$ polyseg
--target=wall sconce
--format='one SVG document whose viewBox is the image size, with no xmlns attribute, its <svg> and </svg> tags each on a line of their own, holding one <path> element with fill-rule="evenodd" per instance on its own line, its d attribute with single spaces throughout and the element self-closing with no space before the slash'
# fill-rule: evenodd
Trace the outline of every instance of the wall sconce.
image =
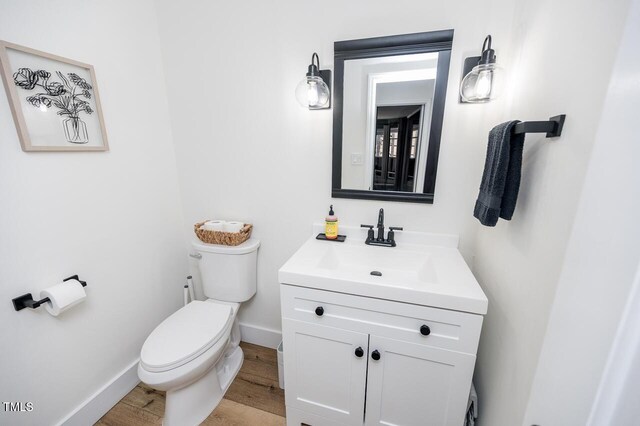
<svg viewBox="0 0 640 426">
<path fill-rule="evenodd" d="M 324 109 L 329 109 L 331 106 L 331 94 L 330 90 L 331 78 L 331 70 L 319 70 L 319 58 L 316 52 L 312 56 L 312 61 L 308 68 L 306 76 L 297 86 L 295 91 L 298 102 L 303 106 L 311 110 Z"/>
<path fill-rule="evenodd" d="M 465 58 L 463 70 L 463 78 L 460 87 L 460 103 L 484 103 L 496 98 L 500 94 L 502 70 L 496 63 L 496 57 L 495 52 L 491 47 L 492 38 L 489 34 L 485 39 L 483 44 L 481 56 Z"/>
</svg>

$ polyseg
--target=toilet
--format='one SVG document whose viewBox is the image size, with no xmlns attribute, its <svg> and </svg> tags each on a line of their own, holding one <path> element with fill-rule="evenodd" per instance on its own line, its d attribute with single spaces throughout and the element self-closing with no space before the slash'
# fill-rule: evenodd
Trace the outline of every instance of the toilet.
<svg viewBox="0 0 640 426">
<path fill-rule="evenodd" d="M 204 421 L 220 402 L 243 363 L 243 353 L 239 345 L 241 338 L 237 315 L 240 303 L 249 299 L 256 293 L 257 275 L 257 251 L 260 244 L 259 240 L 250 239 L 237 246 L 227 246 L 202 243 L 196 240 L 192 244 L 200 272 L 205 301 L 193 301 L 175 312 L 156 327 L 143 344 L 138 370 L 140 380 L 154 389 L 166 391 L 166 404 L 163 422 L 164 426 L 195 426 Z"/>
</svg>

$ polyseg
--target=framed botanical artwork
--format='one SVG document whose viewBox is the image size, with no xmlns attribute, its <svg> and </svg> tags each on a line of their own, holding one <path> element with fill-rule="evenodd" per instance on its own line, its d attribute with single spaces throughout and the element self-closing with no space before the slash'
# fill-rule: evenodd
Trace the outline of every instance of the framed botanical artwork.
<svg viewBox="0 0 640 426">
<path fill-rule="evenodd" d="M 3 82 L 23 151 L 108 151 L 108 143 L 93 66 L 76 61 L 0 40 L 0 63 Z"/>
</svg>

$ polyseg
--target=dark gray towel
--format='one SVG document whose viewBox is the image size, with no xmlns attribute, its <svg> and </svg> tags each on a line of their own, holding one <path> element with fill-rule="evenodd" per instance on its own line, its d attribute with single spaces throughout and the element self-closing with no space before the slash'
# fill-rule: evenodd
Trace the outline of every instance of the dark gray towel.
<svg viewBox="0 0 640 426">
<path fill-rule="evenodd" d="M 474 215 L 484 226 L 495 226 L 499 217 L 507 220 L 511 219 L 515 209 L 520 183 L 523 147 L 525 134 L 514 135 L 511 130 L 519 121 L 515 120 L 497 125 L 490 131 L 489 135 L 486 160 L 478 197 L 474 210 Z"/>
</svg>

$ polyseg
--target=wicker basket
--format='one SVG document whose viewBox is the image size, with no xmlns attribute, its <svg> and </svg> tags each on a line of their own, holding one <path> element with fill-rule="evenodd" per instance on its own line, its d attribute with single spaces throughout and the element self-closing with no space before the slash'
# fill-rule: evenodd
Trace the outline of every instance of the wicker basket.
<svg viewBox="0 0 640 426">
<path fill-rule="evenodd" d="M 216 244 L 232 246 L 236 246 L 244 242 L 250 238 L 253 226 L 252 224 L 244 224 L 243 228 L 239 232 L 235 233 L 219 231 L 212 231 L 201 229 L 201 226 L 206 222 L 199 222 L 194 225 L 194 230 L 196 235 L 202 242 L 210 244 Z"/>
</svg>

